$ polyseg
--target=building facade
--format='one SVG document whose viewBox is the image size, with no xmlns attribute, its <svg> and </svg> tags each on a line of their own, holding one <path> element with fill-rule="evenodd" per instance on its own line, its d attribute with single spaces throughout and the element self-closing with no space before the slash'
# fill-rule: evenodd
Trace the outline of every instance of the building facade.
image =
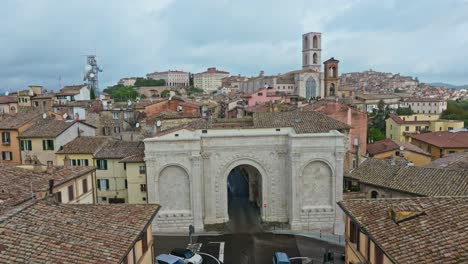
<svg viewBox="0 0 468 264">
<path fill-rule="evenodd" d="M 194 74 L 194 87 L 202 89 L 206 92 L 210 93 L 211 92 L 217 91 L 218 88 L 222 87 L 222 80 L 227 77 L 229 76 L 229 72 L 219 70 L 213 67 L 212 68 L 208 68 L 207 71 L 200 73 Z"/>
<path fill-rule="evenodd" d="M 249 200 L 258 206 L 263 221 L 288 223 L 291 229 L 299 230 L 308 229 L 322 230 L 327 232 L 342 233 L 343 229 L 340 211 L 336 207 L 336 202 L 342 200 L 343 159 L 345 151 L 344 135 L 334 129 L 340 128 L 349 129 L 347 125 L 332 119 L 322 114 L 313 112 L 304 114 L 289 112 L 285 113 L 254 113 L 253 126 L 243 128 L 209 129 L 210 125 L 200 129 L 184 129 L 173 131 L 145 140 L 145 159 L 147 168 L 148 198 L 150 203 L 159 202 L 163 208 L 159 217 L 154 223 L 156 228 L 164 232 L 178 232 L 190 224 L 202 231 L 206 225 L 225 223 L 229 221 L 227 179 L 232 170 L 239 168 L 247 171 L 249 182 Z M 333 126 L 323 130 L 309 130 L 321 126 L 313 121 L 320 116 Z"/>
<path fill-rule="evenodd" d="M 310 32 L 302 35 L 302 69 L 288 72 L 287 73 L 270 76 L 263 76 L 263 70 L 259 76 L 240 83 L 239 91 L 243 93 L 252 93 L 265 86 L 272 87 L 279 91 L 283 91 L 292 94 L 308 99 L 318 97 L 325 97 L 330 96 L 330 93 L 325 91 L 325 80 L 323 72 L 321 72 L 321 50 L 321 33 L 315 32 Z"/>
<path fill-rule="evenodd" d="M 419 114 L 434 114 L 438 115 L 442 114 L 443 111 L 447 109 L 447 101 L 441 98 L 407 98 L 400 103 L 400 106 L 406 108 L 410 108 L 414 113 Z"/>
<path fill-rule="evenodd" d="M 164 80 L 166 82 L 166 86 L 175 87 L 188 87 L 189 85 L 189 75 L 191 75 L 187 72 L 174 70 L 168 70 L 170 71 L 160 72 L 156 72 L 150 73 L 146 75 L 148 79 L 160 80 Z"/>
</svg>

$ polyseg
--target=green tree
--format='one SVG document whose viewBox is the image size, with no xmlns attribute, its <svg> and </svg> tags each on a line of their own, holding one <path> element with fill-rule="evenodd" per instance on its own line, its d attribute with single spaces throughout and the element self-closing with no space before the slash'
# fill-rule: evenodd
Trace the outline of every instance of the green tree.
<svg viewBox="0 0 468 264">
<path fill-rule="evenodd" d="M 91 88 L 90 91 L 90 98 L 91 100 L 95 100 L 96 98 L 95 92 L 94 88 Z"/>
<path fill-rule="evenodd" d="M 161 92 L 161 97 L 169 97 L 170 95 L 170 90 L 165 90 Z"/>
<path fill-rule="evenodd" d="M 158 80 L 142 78 L 137 78 L 136 82 L 135 82 L 134 86 L 138 87 L 149 86 L 165 86 L 166 84 L 166 82 L 162 79 Z"/>
<path fill-rule="evenodd" d="M 110 94 L 112 98 L 116 101 L 122 101 L 133 100 L 140 95 L 138 93 L 133 86 L 127 86 L 121 85 L 120 84 L 108 88 L 103 91 L 109 94 Z"/>
<path fill-rule="evenodd" d="M 192 87 L 188 89 L 187 92 L 188 95 L 201 94 L 204 92 L 203 89 L 194 87 Z"/>
<path fill-rule="evenodd" d="M 451 120 L 460 120 L 464 121 L 464 126 L 468 128 L 468 100 L 449 100 L 447 103 L 447 109 L 441 113 L 441 118 Z"/>
<path fill-rule="evenodd" d="M 399 115 L 410 115 L 414 114 L 414 113 L 411 109 L 410 107 L 406 108 L 401 107 L 401 108 L 399 107 L 396 112 Z"/>
<path fill-rule="evenodd" d="M 385 139 L 385 134 L 380 130 L 376 128 L 370 128 L 368 132 L 368 138 L 372 141 L 370 142 L 375 142 L 380 140 Z"/>
</svg>

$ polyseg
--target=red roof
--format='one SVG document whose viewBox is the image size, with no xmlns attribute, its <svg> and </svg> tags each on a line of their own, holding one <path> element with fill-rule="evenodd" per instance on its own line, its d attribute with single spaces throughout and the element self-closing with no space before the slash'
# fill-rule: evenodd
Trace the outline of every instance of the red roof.
<svg viewBox="0 0 468 264">
<path fill-rule="evenodd" d="M 204 73 L 218 73 L 229 74 L 229 72 L 217 70 L 215 67 L 210 67 L 212 68 L 208 68 L 207 71 L 203 72 Z"/>
<path fill-rule="evenodd" d="M 374 155 L 385 152 L 399 150 L 402 145 L 406 151 L 410 151 L 424 155 L 429 156 L 431 156 L 431 154 L 425 151 L 414 145 L 407 143 L 394 140 L 390 139 L 391 138 L 386 138 L 386 139 L 378 141 L 372 144 L 367 145 L 367 151 L 370 155 Z"/>
<path fill-rule="evenodd" d="M 435 146 L 442 148 L 468 148 L 468 131 L 453 132 L 447 131 L 443 131 L 441 132 L 436 132 L 408 135 L 412 138 L 426 143 Z"/>
</svg>

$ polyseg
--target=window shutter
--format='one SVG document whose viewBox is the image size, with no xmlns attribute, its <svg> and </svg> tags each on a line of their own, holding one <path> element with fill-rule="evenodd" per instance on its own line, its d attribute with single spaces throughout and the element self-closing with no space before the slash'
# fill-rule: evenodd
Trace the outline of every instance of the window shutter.
<svg viewBox="0 0 468 264">
<path fill-rule="evenodd" d="M 104 165 L 104 169 L 107 170 L 107 160 L 103 160 Z"/>
<path fill-rule="evenodd" d="M 46 150 L 46 141 L 44 140 L 42 141 L 43 149 L 44 150 Z"/>
<path fill-rule="evenodd" d="M 25 150 L 24 145 L 24 140 L 20 140 L 20 148 L 23 152 Z"/>
<path fill-rule="evenodd" d="M 50 141 L 51 150 L 52 150 L 56 149 L 54 147 L 54 142 L 55 141 L 51 140 Z"/>
<path fill-rule="evenodd" d="M 106 189 L 109 190 L 109 180 L 108 179 L 104 180 L 106 181 Z"/>
<path fill-rule="evenodd" d="M 85 159 L 84 162 L 84 166 L 88 166 L 88 164 L 89 164 L 87 159 Z"/>
<path fill-rule="evenodd" d="M 100 191 L 101 187 L 101 181 L 99 178 L 97 181 L 97 187 Z"/>
<path fill-rule="evenodd" d="M 5 160 L 5 156 L 6 156 L 4 151 L 3 153 L 2 151 L 2 160 Z"/>
</svg>

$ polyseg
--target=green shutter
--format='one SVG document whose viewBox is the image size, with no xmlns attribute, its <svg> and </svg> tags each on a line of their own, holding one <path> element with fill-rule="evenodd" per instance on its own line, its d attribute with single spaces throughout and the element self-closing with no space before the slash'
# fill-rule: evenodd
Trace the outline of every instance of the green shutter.
<svg viewBox="0 0 468 264">
<path fill-rule="evenodd" d="M 97 179 L 97 188 L 100 189 L 101 189 L 101 180 Z"/>
<path fill-rule="evenodd" d="M 51 145 L 51 150 L 54 150 L 54 141 L 52 140 L 50 140 L 50 144 L 51 142 L 50 147 Z"/>
<path fill-rule="evenodd" d="M 107 191 L 110 187 L 109 184 L 109 180 L 108 179 L 104 180 L 106 181 L 106 185 Z"/>
<path fill-rule="evenodd" d="M 6 156 L 5 158 L 6 155 L 5 152 L 2 152 L 2 160 L 5 160 Z"/>
<path fill-rule="evenodd" d="M 32 141 L 31 140 L 27 140 L 28 144 L 28 148 L 27 146 L 28 150 L 32 151 Z"/>
<path fill-rule="evenodd" d="M 25 150 L 24 145 L 24 140 L 20 140 L 20 148 L 23 152 Z"/>
<path fill-rule="evenodd" d="M 46 150 L 46 140 L 42 140 L 43 150 Z"/>
</svg>

